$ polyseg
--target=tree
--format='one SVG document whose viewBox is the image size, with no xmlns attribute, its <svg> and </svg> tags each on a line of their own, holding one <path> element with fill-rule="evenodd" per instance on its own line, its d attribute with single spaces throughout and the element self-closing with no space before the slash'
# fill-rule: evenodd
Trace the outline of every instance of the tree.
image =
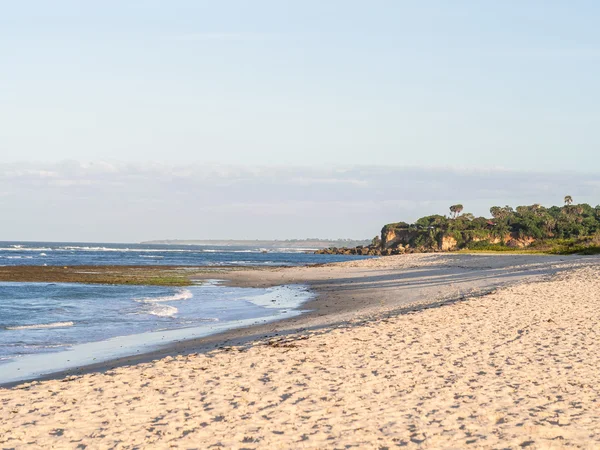
<svg viewBox="0 0 600 450">
<path fill-rule="evenodd" d="M 481 242 L 494 243 L 499 242 L 504 243 L 508 240 L 517 236 L 534 240 L 557 239 L 567 239 L 578 240 L 585 246 L 593 239 L 594 245 L 600 246 L 600 205 L 593 207 L 587 203 L 575 204 L 571 196 L 565 196 L 565 206 L 544 207 L 539 204 L 517 206 L 514 210 L 511 206 L 494 206 L 489 209 L 493 219 L 482 217 L 475 217 L 469 213 L 464 213 L 462 204 L 450 205 L 450 216 L 434 215 L 422 217 L 412 224 L 400 223 L 387 225 L 382 232 L 391 227 L 399 231 L 411 231 L 404 234 L 410 246 L 428 251 L 439 249 L 444 237 L 456 238 L 458 248 L 471 248 Z"/>
<path fill-rule="evenodd" d="M 455 204 L 457 205 L 453 205 L 449 208 L 453 218 L 456 218 L 462 212 L 464 208 L 462 204 Z"/>
<path fill-rule="evenodd" d="M 371 242 L 371 246 L 377 248 L 381 247 L 381 240 L 379 236 L 375 236 L 372 240 Z"/>
<path fill-rule="evenodd" d="M 513 208 L 508 205 L 504 207 L 495 206 L 490 208 L 490 213 L 494 219 L 501 220 L 507 219 L 508 218 L 513 215 L 514 212 Z"/>
<path fill-rule="evenodd" d="M 543 225 L 544 225 L 546 233 L 546 237 L 552 237 L 554 236 L 554 232 L 556 225 L 556 221 L 553 217 L 548 215 L 544 219 Z"/>
<path fill-rule="evenodd" d="M 497 219 L 502 218 L 502 207 L 496 206 L 494 206 L 490 208 L 490 213 L 494 219 Z"/>
</svg>

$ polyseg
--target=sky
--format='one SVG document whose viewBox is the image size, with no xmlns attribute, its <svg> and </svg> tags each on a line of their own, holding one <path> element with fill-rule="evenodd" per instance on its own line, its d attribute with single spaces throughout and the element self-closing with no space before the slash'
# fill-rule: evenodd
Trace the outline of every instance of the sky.
<svg viewBox="0 0 600 450">
<path fill-rule="evenodd" d="M 151 238 L 371 237 L 385 220 L 414 220 L 419 213 L 441 212 L 441 192 L 396 184 L 392 174 L 378 179 L 373 173 L 421 174 L 420 183 L 436 183 L 442 173 L 450 196 L 462 202 L 464 186 L 474 209 L 483 210 L 489 194 L 478 195 L 473 174 L 487 174 L 507 196 L 499 203 L 555 202 L 577 191 L 600 170 L 600 87 L 600 32 L 597 26 L 600 4 L 594 1 L 449 1 L 255 0 L 204 0 L 0 1 L 0 210 L 8 222 L 0 227 L 0 238 L 25 239 L 134 241 Z M 39 223 L 53 224 L 52 210 L 40 201 L 53 193 L 57 208 L 85 201 L 96 206 L 98 228 L 82 230 L 89 217 L 80 217 L 40 230 Z M 236 174 L 242 173 L 256 189 L 254 197 L 202 181 L 192 188 L 179 178 L 165 175 L 186 170 L 227 174 L 230 185 L 241 186 Z M 360 184 L 327 182 L 291 186 L 278 178 L 311 179 L 307 174 L 332 174 L 350 170 Z M 91 166 L 117 169 L 122 196 L 115 193 L 107 174 L 87 178 Z M 549 187 L 535 191 L 515 191 L 510 183 L 528 175 Z M 366 207 L 365 191 L 376 195 L 380 190 L 397 194 L 386 199 L 390 204 Z M 248 229 L 228 229 L 224 224 L 236 219 L 235 206 L 248 220 Z M 579 191 L 589 203 L 600 203 L 591 189 Z M 196 197 L 194 213 L 189 209 L 192 192 Z M 318 190 L 326 200 L 317 209 Z M 123 205 L 123 211 L 110 207 L 112 201 Z M 154 170 L 164 178 L 153 184 Z M 80 170 L 76 184 L 69 176 Z M 382 210 L 369 217 L 369 207 Z M 217 211 L 210 199 L 222 202 Z M 174 224 L 174 215 L 187 223 Z M 280 181 L 270 184 L 269 173 Z M 38 228 L 29 229 L 37 216 Z M 273 199 L 273 188 L 281 189 Z"/>
<path fill-rule="evenodd" d="M 600 196 L 600 175 L 564 171 L 552 173 L 489 169 L 466 169 L 365 166 L 306 167 L 288 166 L 238 166 L 197 164 L 169 165 L 161 163 L 86 163 L 67 161 L 59 163 L 24 163 L 0 164 L 0 201 L 2 240 L 101 242 L 135 242 L 158 239 L 239 239 L 338 238 L 370 239 L 378 234 L 384 224 L 403 220 L 412 221 L 424 215 L 449 213 L 449 205 L 463 203 L 466 212 L 489 216 L 489 207 L 540 203 L 547 206 L 563 203 L 564 195 L 571 195 L 576 203 L 598 204 Z"/>
</svg>

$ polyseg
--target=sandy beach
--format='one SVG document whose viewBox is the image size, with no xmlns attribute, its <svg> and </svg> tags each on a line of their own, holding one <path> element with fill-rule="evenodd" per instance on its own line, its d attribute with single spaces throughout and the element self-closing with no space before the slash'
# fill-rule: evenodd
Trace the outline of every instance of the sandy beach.
<svg viewBox="0 0 600 450">
<path fill-rule="evenodd" d="M 600 444 L 599 376 L 600 259 L 596 257 L 559 257 L 524 255 L 427 255 L 400 256 L 322 266 L 235 272 L 218 275 L 233 286 L 271 286 L 281 284 L 306 284 L 318 295 L 308 306 L 312 312 L 286 321 L 226 333 L 199 341 L 188 341 L 150 354 L 111 363 L 117 367 L 84 368 L 81 375 L 31 382 L 0 390 L 0 447 L 5 448 L 389 448 L 597 448 Z"/>
</svg>

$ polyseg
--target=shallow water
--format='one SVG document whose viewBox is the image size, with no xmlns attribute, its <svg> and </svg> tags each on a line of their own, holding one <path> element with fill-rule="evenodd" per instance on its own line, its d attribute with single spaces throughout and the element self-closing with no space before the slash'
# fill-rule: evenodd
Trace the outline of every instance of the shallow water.
<svg viewBox="0 0 600 450">
<path fill-rule="evenodd" d="M 150 350 L 177 340 L 200 337 L 238 327 L 276 320 L 300 314 L 298 307 L 313 296 L 305 287 L 296 285 L 263 289 L 225 287 L 215 281 L 185 288 L 47 283 L 0 283 L 0 383 L 21 379 Z"/>
<path fill-rule="evenodd" d="M 215 283 L 185 288 L 153 286 L 94 285 L 57 283 L 0 283 L 0 383 L 17 376 L 21 379 L 39 374 L 150 350 L 155 346 L 175 340 L 201 336 L 255 323 L 282 319 L 299 313 L 297 308 L 311 296 L 303 287 L 298 286 L 257 289 L 228 288 Z M 0 242 L 0 266 L 44 265 L 53 266 L 109 265 L 266 266 L 292 266 L 369 258 L 361 256 L 322 255 L 305 253 L 305 249 L 265 249 L 249 247 L 181 246 L 164 245 L 25 242 Z"/>
</svg>

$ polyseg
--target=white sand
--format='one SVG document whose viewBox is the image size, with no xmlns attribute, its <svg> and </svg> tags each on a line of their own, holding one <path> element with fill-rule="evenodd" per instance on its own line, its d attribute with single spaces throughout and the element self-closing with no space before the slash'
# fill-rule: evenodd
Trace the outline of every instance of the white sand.
<svg viewBox="0 0 600 450">
<path fill-rule="evenodd" d="M 554 277 L 551 281 L 519 284 L 483 297 L 400 315 L 364 321 L 351 320 L 338 327 L 260 342 L 253 346 L 214 351 L 208 354 L 171 358 L 69 379 L 29 383 L 13 389 L 0 389 L 0 448 L 217 448 L 393 448 L 600 448 L 600 260 L 587 258 L 584 262 L 569 260 L 567 264 L 585 266 Z M 493 267 L 495 259 L 435 258 L 385 259 L 345 265 L 363 270 L 365 277 L 382 268 L 405 263 L 411 267 L 423 267 L 422 263 L 481 267 L 484 260 Z M 386 295 L 398 287 L 388 286 Z M 371 307 L 369 317 L 378 316 Z"/>
</svg>

